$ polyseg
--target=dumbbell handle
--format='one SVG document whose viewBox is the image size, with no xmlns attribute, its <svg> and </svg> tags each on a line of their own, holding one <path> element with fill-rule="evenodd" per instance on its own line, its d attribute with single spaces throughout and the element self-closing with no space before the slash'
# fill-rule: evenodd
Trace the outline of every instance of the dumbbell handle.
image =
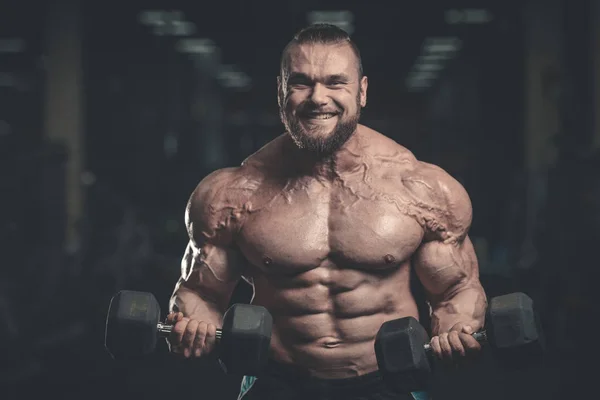
<svg viewBox="0 0 600 400">
<path fill-rule="evenodd" d="M 486 331 L 480 331 L 472 334 L 472 335 L 478 342 L 483 343 L 487 341 L 487 336 Z M 430 345 L 429 343 L 424 345 L 424 348 L 426 352 L 430 352 L 432 350 L 431 343 Z"/>
<path fill-rule="evenodd" d="M 157 330 L 159 335 L 163 337 L 170 335 L 172 331 L 173 327 L 173 325 L 161 323 L 159 322 L 157 325 Z M 218 341 L 221 339 L 222 335 L 222 330 L 218 328 L 216 330 L 216 340 Z"/>
</svg>

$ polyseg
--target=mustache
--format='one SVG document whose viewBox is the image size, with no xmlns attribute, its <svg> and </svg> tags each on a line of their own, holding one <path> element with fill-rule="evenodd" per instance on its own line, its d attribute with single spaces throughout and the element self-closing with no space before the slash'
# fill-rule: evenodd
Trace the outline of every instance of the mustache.
<svg viewBox="0 0 600 400">
<path fill-rule="evenodd" d="M 317 113 L 325 113 L 338 114 L 342 111 L 336 108 L 321 108 L 314 104 L 308 103 L 306 104 L 300 105 L 298 108 L 298 112 L 296 112 L 300 115 L 312 114 Z"/>
</svg>

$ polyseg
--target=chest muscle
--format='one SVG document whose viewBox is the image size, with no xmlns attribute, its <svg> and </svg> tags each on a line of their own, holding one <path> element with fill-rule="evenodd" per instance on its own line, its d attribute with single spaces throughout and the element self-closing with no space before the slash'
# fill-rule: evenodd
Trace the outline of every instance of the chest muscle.
<svg viewBox="0 0 600 400">
<path fill-rule="evenodd" d="M 386 268 L 407 260 L 421 243 L 423 232 L 421 226 L 411 217 L 402 213 L 394 203 L 381 199 L 367 199 L 356 196 L 344 189 L 326 189 L 318 191 L 291 191 L 280 195 L 259 211 L 249 216 L 245 223 L 240 240 L 240 246 L 247 259 L 256 267 L 267 273 L 295 275 L 317 267 L 326 261 L 333 262 L 339 267 L 362 269 Z"/>
</svg>

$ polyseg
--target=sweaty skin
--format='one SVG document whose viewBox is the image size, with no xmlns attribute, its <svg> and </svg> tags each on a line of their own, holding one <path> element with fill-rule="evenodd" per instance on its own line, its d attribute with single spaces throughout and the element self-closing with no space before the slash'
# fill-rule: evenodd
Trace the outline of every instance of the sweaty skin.
<svg viewBox="0 0 600 400">
<path fill-rule="evenodd" d="M 457 323 L 468 324 L 476 331 L 483 326 L 486 298 L 479 281 L 477 260 L 467 234 L 471 223 L 471 203 L 463 187 L 440 168 L 417 160 L 412 153 L 392 140 L 360 124 L 356 132 L 326 164 L 309 163 L 287 133 L 282 135 L 251 156 L 240 167 L 218 170 L 204 179 L 191 196 L 186 213 L 186 221 L 191 239 L 182 263 L 182 274 L 171 300 L 171 309 L 191 318 L 218 326 L 237 282 L 242 277 L 254 286 L 253 304 L 265 306 L 275 318 L 270 355 L 277 361 L 295 364 L 322 378 L 341 378 L 365 374 L 378 369 L 373 346 L 376 333 L 385 321 L 407 316 L 418 318 L 417 306 L 409 287 L 410 274 L 415 272 L 425 288 L 432 313 L 432 334 L 446 333 Z"/>
</svg>

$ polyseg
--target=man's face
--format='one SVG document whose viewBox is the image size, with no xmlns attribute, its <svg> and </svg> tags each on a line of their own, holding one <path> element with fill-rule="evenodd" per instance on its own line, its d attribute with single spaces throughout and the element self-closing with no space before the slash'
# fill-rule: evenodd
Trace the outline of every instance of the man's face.
<svg viewBox="0 0 600 400">
<path fill-rule="evenodd" d="M 278 100 L 281 119 L 290 135 L 299 147 L 322 154 L 331 154 L 341 147 L 355 131 L 359 120 L 361 108 L 366 105 L 366 95 L 368 82 L 366 77 L 359 78 L 357 59 L 350 46 L 346 44 L 334 45 L 311 44 L 309 45 L 295 45 L 290 48 L 288 54 L 288 67 L 278 79 Z"/>
</svg>

